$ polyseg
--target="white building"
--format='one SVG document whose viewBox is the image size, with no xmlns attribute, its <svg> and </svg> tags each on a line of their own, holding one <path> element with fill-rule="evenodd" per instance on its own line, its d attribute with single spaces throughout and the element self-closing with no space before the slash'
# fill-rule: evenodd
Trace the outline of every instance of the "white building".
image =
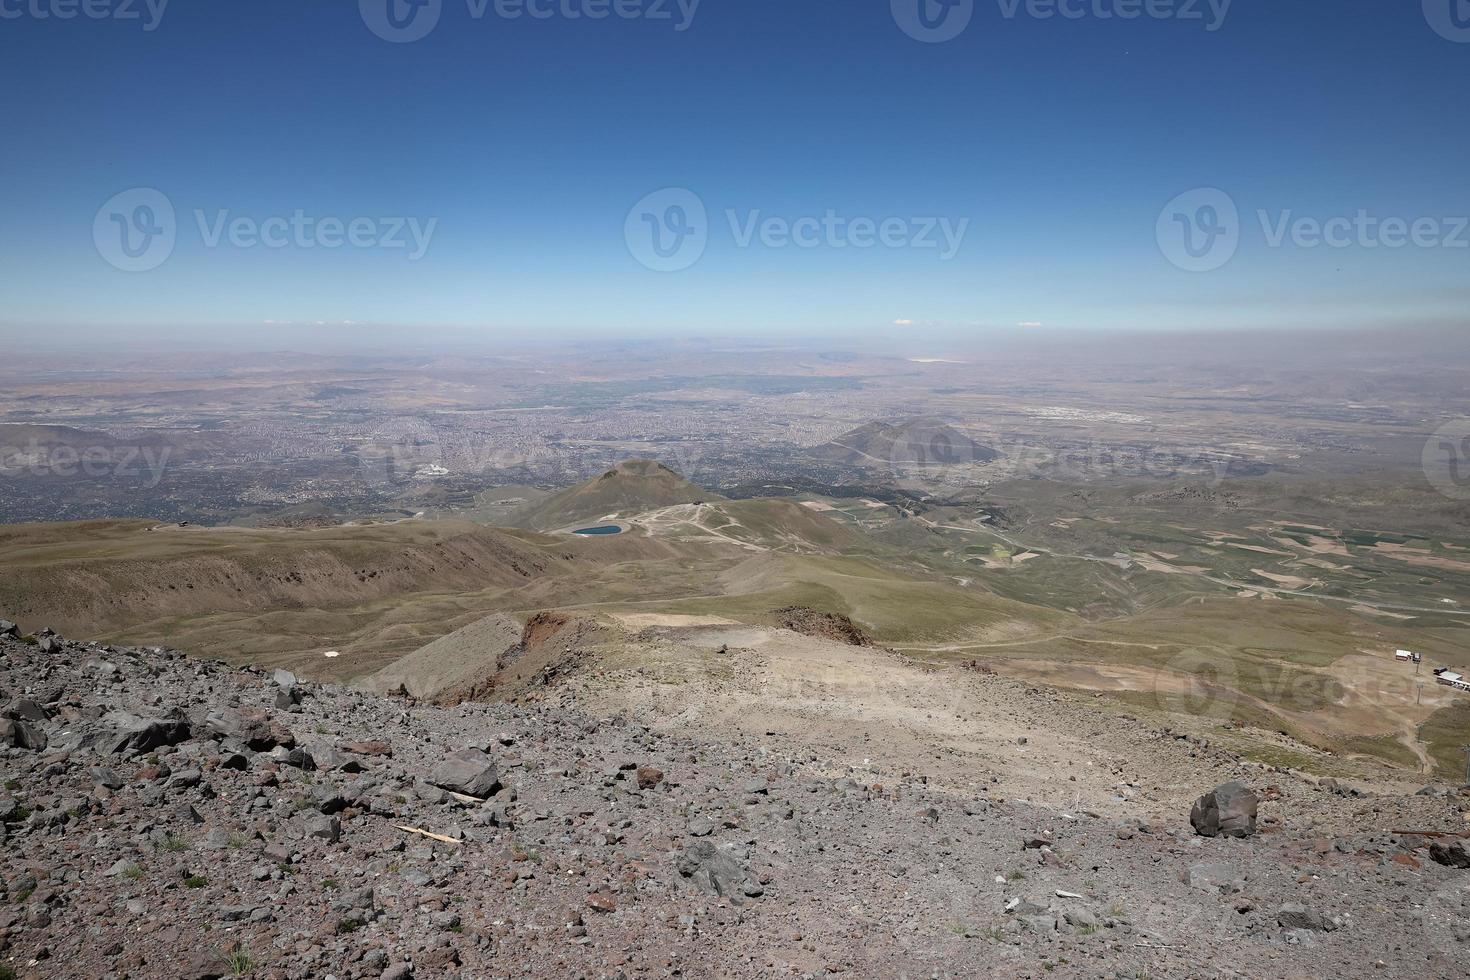
<svg viewBox="0 0 1470 980">
<path fill-rule="evenodd" d="M 1462 675 L 1447 668 L 1436 668 L 1434 672 L 1437 683 L 1470 692 L 1470 683 Z"/>
</svg>

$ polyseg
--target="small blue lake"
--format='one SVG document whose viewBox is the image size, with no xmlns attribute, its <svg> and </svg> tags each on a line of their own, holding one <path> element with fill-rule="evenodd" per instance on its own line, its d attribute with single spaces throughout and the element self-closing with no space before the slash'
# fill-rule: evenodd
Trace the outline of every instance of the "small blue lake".
<svg viewBox="0 0 1470 980">
<path fill-rule="evenodd" d="M 619 526 L 615 525 L 604 525 L 602 526 L 580 529 L 572 532 L 581 535 L 611 535 L 621 533 L 623 529 Z"/>
</svg>

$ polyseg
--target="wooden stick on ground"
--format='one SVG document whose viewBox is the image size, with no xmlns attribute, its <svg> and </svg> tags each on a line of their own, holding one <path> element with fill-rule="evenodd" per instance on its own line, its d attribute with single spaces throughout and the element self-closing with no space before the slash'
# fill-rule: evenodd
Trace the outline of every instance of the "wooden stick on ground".
<svg viewBox="0 0 1470 980">
<path fill-rule="evenodd" d="M 462 842 L 447 836 L 435 833 L 419 828 L 407 826 L 396 826 L 401 831 L 418 835 L 440 842 L 452 844 L 458 844 Z"/>
</svg>

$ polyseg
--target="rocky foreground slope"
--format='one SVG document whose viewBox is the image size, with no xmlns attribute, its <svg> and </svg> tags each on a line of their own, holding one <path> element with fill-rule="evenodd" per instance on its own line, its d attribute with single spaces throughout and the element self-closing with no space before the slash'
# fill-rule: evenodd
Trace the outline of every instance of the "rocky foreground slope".
<svg viewBox="0 0 1470 980">
<path fill-rule="evenodd" d="M 196 660 L 170 650 L 118 648 L 0 634 L 0 843 L 0 977 L 182 977 L 932 977 L 1465 976 L 1470 955 L 1470 869 L 1470 855 L 1455 837 L 1428 838 L 1392 831 L 1463 828 L 1466 799 L 1443 789 L 1373 807 L 1283 774 L 1258 775 L 1259 830 L 1247 838 L 1199 836 L 1186 809 L 1160 822 L 1057 810 L 1006 800 L 1000 791 L 958 792 L 911 771 L 849 773 L 791 740 L 727 734 L 709 741 L 560 707 L 470 703 L 447 709 Z M 1317 807 L 1324 826 L 1357 828 L 1328 838 L 1299 815 Z M 1434 823 L 1435 827 L 1383 827 L 1362 813 Z M 1216 825 L 1244 830 L 1239 814 L 1215 813 Z"/>
</svg>

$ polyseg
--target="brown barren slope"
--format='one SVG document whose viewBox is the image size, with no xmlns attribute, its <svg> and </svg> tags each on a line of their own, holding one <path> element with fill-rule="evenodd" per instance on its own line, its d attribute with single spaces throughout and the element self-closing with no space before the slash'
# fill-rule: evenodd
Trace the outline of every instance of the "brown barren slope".
<svg viewBox="0 0 1470 980">
<path fill-rule="evenodd" d="M 96 635 L 164 617 L 184 617 L 219 613 L 342 607 L 429 589 L 469 591 L 521 585 L 561 568 L 568 560 L 543 549 L 535 539 L 463 522 L 415 522 L 302 530 L 177 527 L 138 520 L 0 527 L 0 606 L 29 629 L 47 625 L 80 636 Z"/>
</svg>

